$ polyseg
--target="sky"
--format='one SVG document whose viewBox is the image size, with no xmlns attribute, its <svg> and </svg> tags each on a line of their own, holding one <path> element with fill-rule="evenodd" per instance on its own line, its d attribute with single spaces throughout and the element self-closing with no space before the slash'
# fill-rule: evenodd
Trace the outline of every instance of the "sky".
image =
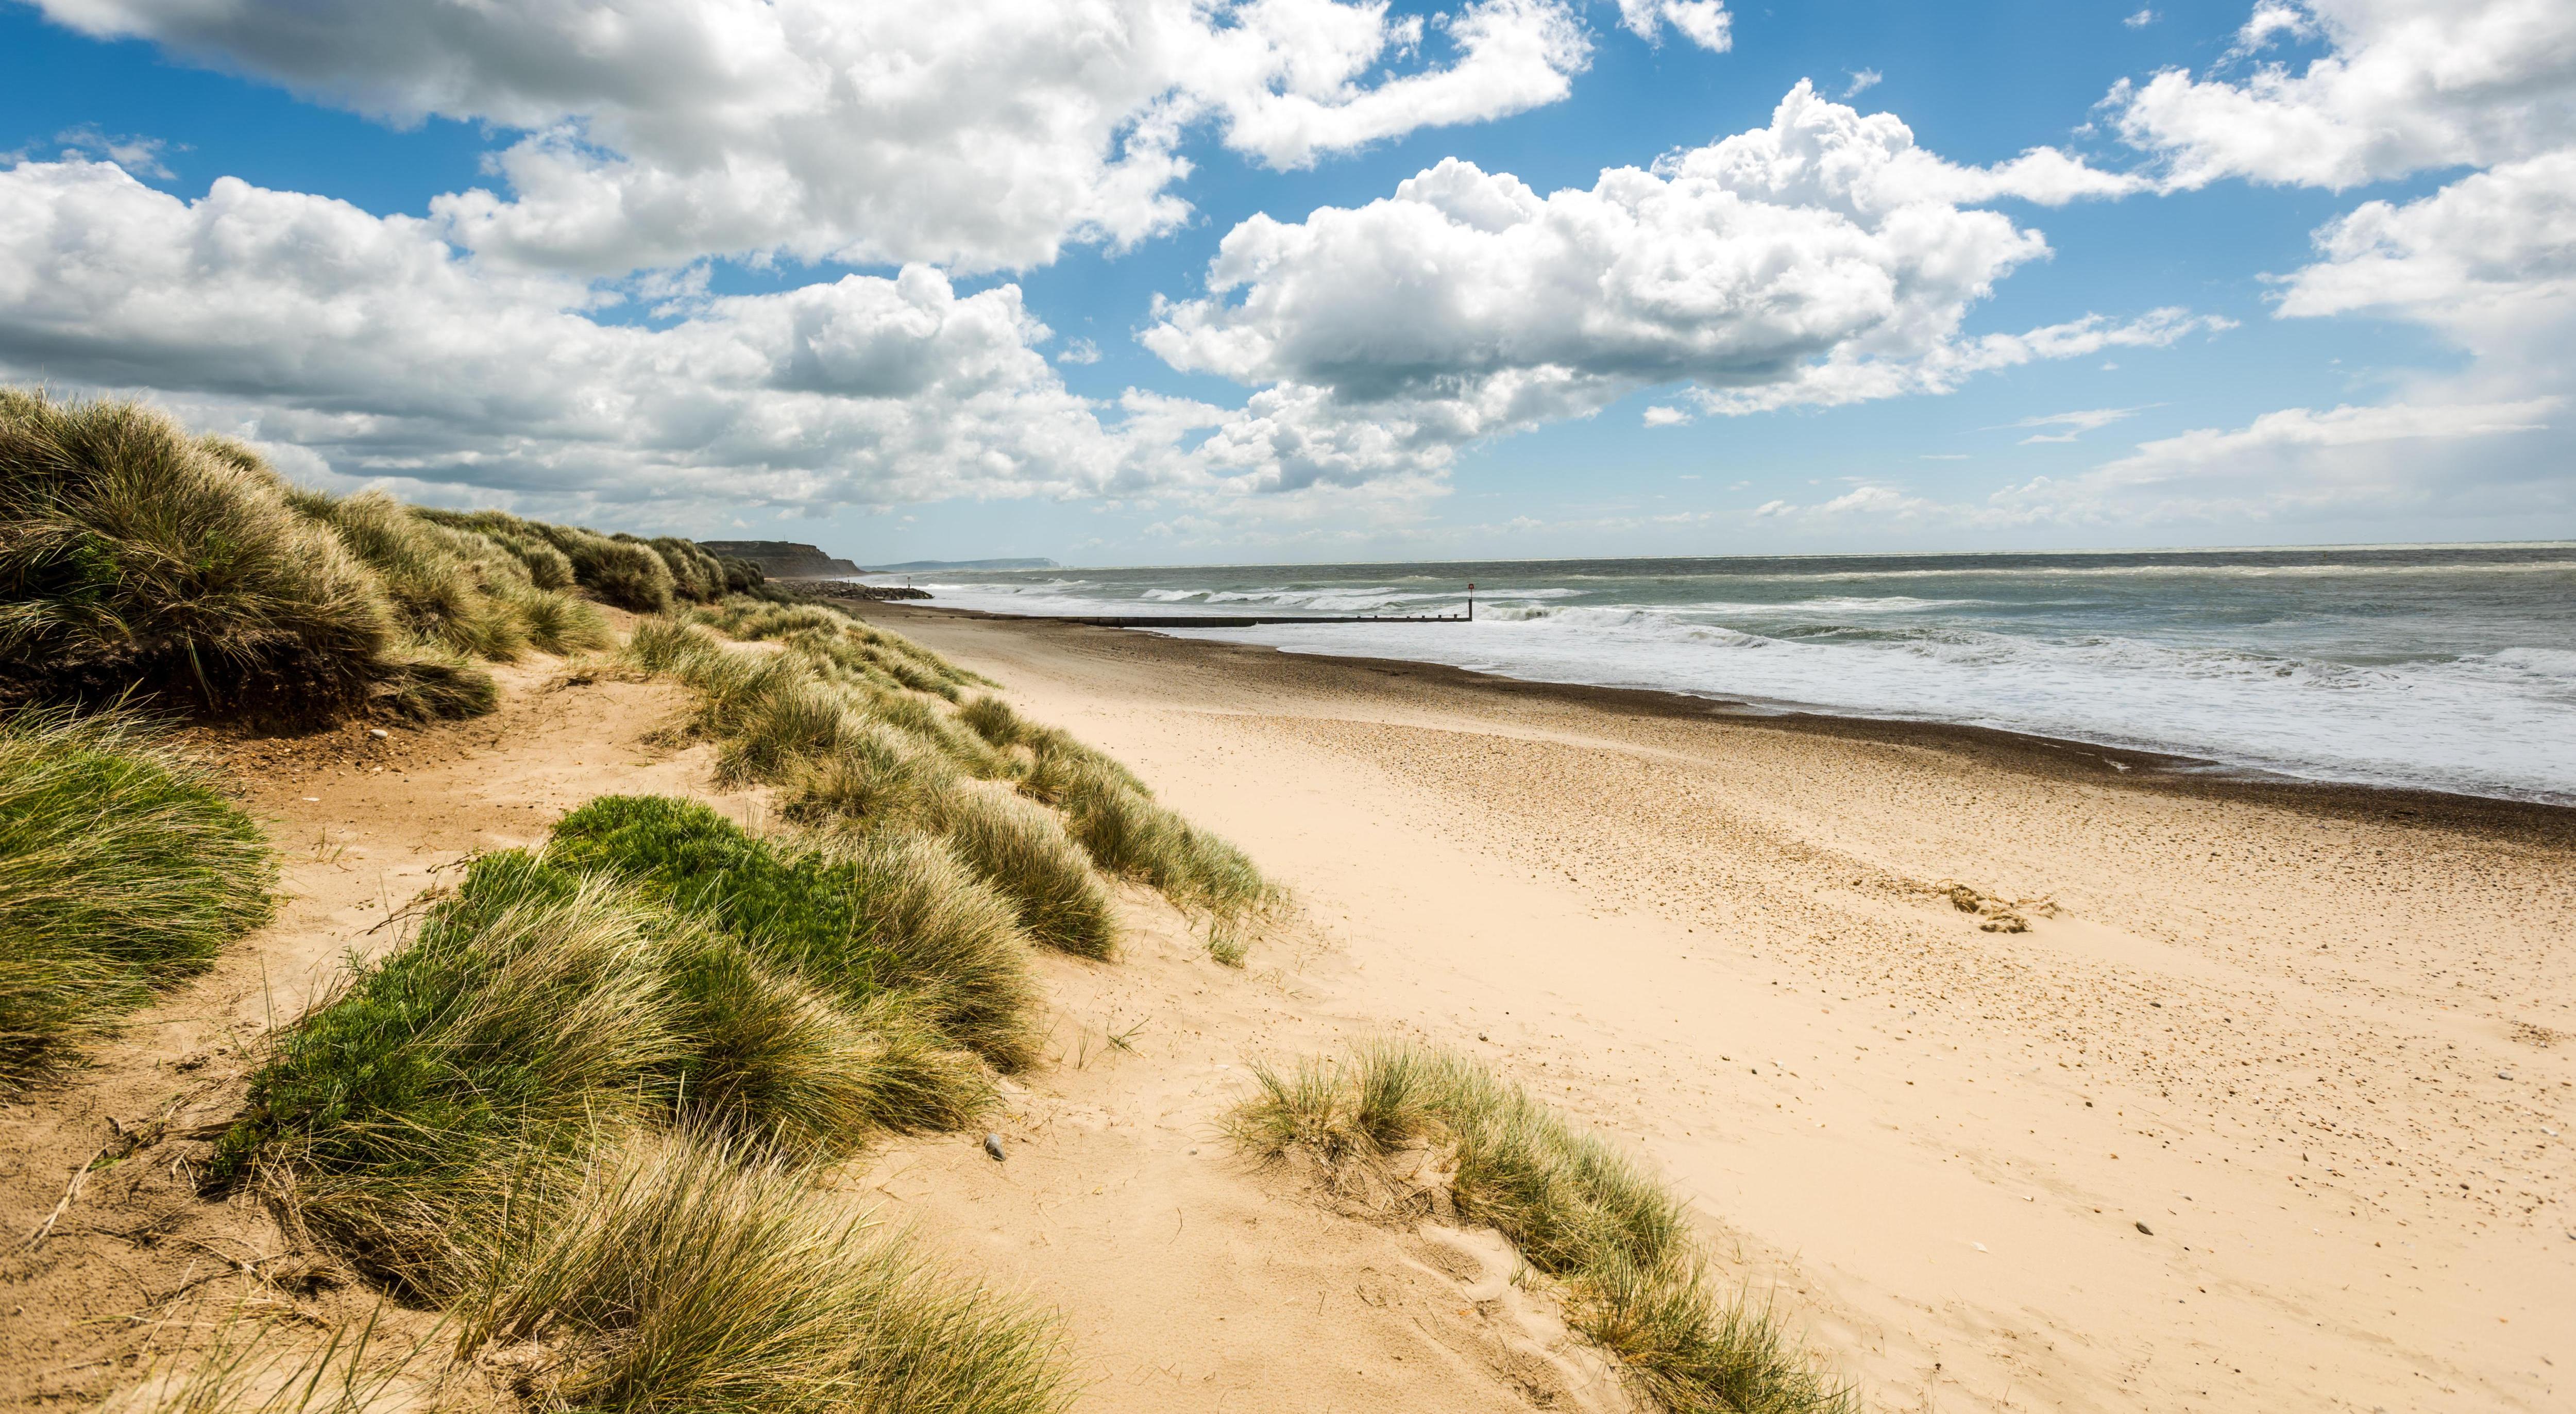
<svg viewBox="0 0 2576 1414">
<path fill-rule="evenodd" d="M 248 438 L 297 481 L 637 530 L 815 542 L 865 562 L 1018 556 L 1119 564 L 2576 539 L 2576 6 L 2561 0 L 2241 0 L 2182 4 L 1473 0 L 1448 7 L 1353 0 L 419 0 L 0 0 L 0 381 L 151 401 L 198 427 Z"/>
</svg>

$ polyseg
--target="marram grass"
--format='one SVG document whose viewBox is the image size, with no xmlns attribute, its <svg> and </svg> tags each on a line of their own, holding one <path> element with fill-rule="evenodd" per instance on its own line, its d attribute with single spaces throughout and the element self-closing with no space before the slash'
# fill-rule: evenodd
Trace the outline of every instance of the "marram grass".
<svg viewBox="0 0 2576 1414">
<path fill-rule="evenodd" d="M 608 647 L 613 637 L 593 600 L 652 613 L 761 586 L 755 566 L 729 566 L 687 539 L 616 536 L 494 512 L 409 507 L 378 491 L 342 497 L 289 485 L 246 443 L 191 435 L 170 417 L 136 402 L 55 400 L 40 390 L 0 389 L 0 701 L 108 703 L 136 693 L 176 710 L 311 720 L 364 711 L 420 720 L 490 711 L 498 696 L 477 662 L 509 662 L 531 649 L 560 654 Z"/>
<path fill-rule="evenodd" d="M 1854 1414 L 1858 1400 L 1797 1346 L 1768 1311 L 1718 1291 L 1678 1198 L 1633 1160 L 1466 1056 L 1417 1045 L 1384 1040 L 1335 1058 L 1309 1060 L 1288 1071 L 1255 1065 L 1257 1092 L 1233 1110 L 1227 1123 L 1238 1142 L 1262 1154 L 1304 1149 L 1342 1178 L 1371 1178 L 1391 1149 L 1428 1144 L 1450 1169 L 1449 1192 L 1462 1219 L 1491 1225 L 1516 1244 L 1532 1266 L 1562 1282 L 1570 1324 L 1615 1356 L 1628 1381 L 1674 1414 Z"/>
<path fill-rule="evenodd" d="M 959 692 L 977 679 L 914 642 L 815 605 L 787 606 L 736 595 L 683 616 L 640 624 L 626 650 L 637 668 L 677 678 L 698 692 L 697 730 L 718 743 L 720 776 L 780 786 L 789 818 L 814 826 L 843 825 L 867 834 L 892 829 L 942 835 L 950 851 L 1014 904 L 1022 927 L 1041 944 L 1095 958 L 1115 952 L 1117 923 L 1099 874 L 1138 881 L 1207 919 L 1211 955 L 1240 966 L 1247 937 L 1286 900 L 1243 852 L 1161 804 L 1131 771 L 1059 730 L 1027 722 L 999 697 Z M 771 653 L 729 647 L 719 633 L 780 643 Z M 976 782 L 1009 783 L 1022 801 Z"/>
<path fill-rule="evenodd" d="M 897 1236 L 873 1229 L 847 1198 L 818 1191 L 809 1175 L 790 1162 L 677 1134 L 604 1148 L 572 1183 L 521 1194 L 471 1289 L 458 1301 L 467 1346 L 540 1342 L 548 1357 L 531 1381 L 546 1406 L 598 1410 L 760 1410 L 767 1414 L 1038 1414 L 1064 1407 L 1069 1396 L 1057 1330 L 1050 1318 L 934 1266 Z"/>
<path fill-rule="evenodd" d="M 250 1114 L 217 1146 L 217 1179 L 263 1182 L 302 1227 L 408 1297 L 445 1306 L 465 1327 L 460 1354 L 497 1341 L 541 1350 L 532 1392 L 547 1408 L 1051 1411 L 1066 1396 L 1055 1328 L 1008 1301 L 953 1280 L 814 1187 L 812 1170 L 889 1131 L 963 1127 L 993 1099 L 988 1073 L 970 1045 L 1011 1064 L 1029 1053 L 1026 944 L 1002 901 L 925 840 L 868 841 L 851 852 L 762 842 L 690 801 L 606 798 L 567 818 L 545 850 L 482 857 L 408 945 L 358 970 L 348 988 L 287 1030 L 252 1083 Z"/>
<path fill-rule="evenodd" d="M 12 1082 L 61 1059 L 163 985 L 203 969 L 222 946 L 270 918 L 276 866 L 265 836 L 254 821 L 219 796 L 202 771 L 163 746 L 150 724 L 121 712 L 84 718 L 59 709 L 28 709 L 0 720 L 0 940 L 0 1083 Z"/>
</svg>

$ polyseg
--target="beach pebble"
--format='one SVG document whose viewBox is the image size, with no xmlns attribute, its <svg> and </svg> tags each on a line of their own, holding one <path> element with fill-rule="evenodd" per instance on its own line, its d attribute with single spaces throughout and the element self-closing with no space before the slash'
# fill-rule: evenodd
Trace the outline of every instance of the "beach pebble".
<svg viewBox="0 0 2576 1414">
<path fill-rule="evenodd" d="M 2137 1230 L 2142 1234 L 2152 1236 L 2155 1234 L 2148 1224 L 2141 1220 L 2134 1223 Z"/>
<path fill-rule="evenodd" d="M 996 1133 L 988 1133 L 983 1139 L 983 1149 L 993 1160 L 1000 1162 L 1005 1160 L 1005 1154 L 1000 1136 Z"/>
<path fill-rule="evenodd" d="M 374 728 L 369 730 L 369 734 L 372 738 L 379 739 L 388 739 L 389 735 L 388 730 L 381 728 Z"/>
<path fill-rule="evenodd" d="M 2498 1071 L 2496 1077 L 2502 1080 L 2510 1081 L 2515 1078 L 2512 1072 L 2508 1071 Z"/>
</svg>

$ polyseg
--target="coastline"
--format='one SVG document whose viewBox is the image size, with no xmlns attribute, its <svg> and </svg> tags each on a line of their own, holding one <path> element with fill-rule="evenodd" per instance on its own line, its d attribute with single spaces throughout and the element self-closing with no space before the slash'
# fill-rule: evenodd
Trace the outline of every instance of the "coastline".
<svg viewBox="0 0 2576 1414">
<path fill-rule="evenodd" d="M 2410 787 L 2294 777 L 2192 756 L 2113 746 L 1995 727 L 1793 709 L 1652 688 L 1540 681 L 1414 660 L 1297 652 L 1272 647 L 1092 625 L 1044 615 L 1012 615 L 926 603 L 870 604 L 893 625 L 926 616 L 1029 626 L 1033 632 L 1089 635 L 1168 646 L 1171 662 L 1217 662 L 1256 672 L 1281 661 L 1307 665 L 1319 682 L 1334 682 L 1333 668 L 1385 678 L 1406 678 L 1504 700 L 1542 701 L 1673 720 L 1710 720 L 1847 741 L 1957 752 L 1983 765 L 2040 777 L 2299 810 L 2337 819 L 2398 819 L 2576 848 L 2576 805 Z"/>
<path fill-rule="evenodd" d="M 1883 1408 L 2553 1409 L 2567 1393 L 2553 1354 L 2576 1345 L 2576 1312 L 2564 1300 L 2576 1211 L 2566 1138 L 2576 1114 L 2576 852 L 2563 811 L 2480 799 L 2111 769 L 2096 750 L 1971 729 L 1731 713 L 1704 701 L 895 605 L 862 611 L 1001 681 L 1016 702 L 1134 764 L 1173 807 L 1246 848 L 1300 900 L 1296 925 L 1254 952 L 1252 991 L 1077 992 L 1103 1020 L 1173 1028 L 1162 1062 L 1064 1092 L 1089 1124 L 1059 1183 L 1022 1199 L 977 1182 L 972 1155 L 903 1154 L 908 1212 L 985 1233 L 1006 1277 L 1101 1309 L 1091 1335 L 1118 1365 L 1147 1358 L 1111 1332 L 1170 1314 L 1122 1286 L 1144 1210 L 1208 1162 L 1165 1146 L 1214 1132 L 1233 1067 L 1387 1033 L 1471 1052 L 1649 1163 L 1686 1195 L 1724 1264 Z"/>
</svg>

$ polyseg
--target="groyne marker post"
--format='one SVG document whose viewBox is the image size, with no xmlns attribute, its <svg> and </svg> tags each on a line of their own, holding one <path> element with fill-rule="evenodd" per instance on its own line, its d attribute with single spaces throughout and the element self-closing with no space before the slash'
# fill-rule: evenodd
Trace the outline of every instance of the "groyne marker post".
<svg viewBox="0 0 2576 1414">
<path fill-rule="evenodd" d="M 1468 593 L 1467 610 L 1467 618 L 1471 623 L 1474 618 L 1474 602 L 1475 586 L 1473 582 L 1469 582 L 1467 586 Z"/>
</svg>

